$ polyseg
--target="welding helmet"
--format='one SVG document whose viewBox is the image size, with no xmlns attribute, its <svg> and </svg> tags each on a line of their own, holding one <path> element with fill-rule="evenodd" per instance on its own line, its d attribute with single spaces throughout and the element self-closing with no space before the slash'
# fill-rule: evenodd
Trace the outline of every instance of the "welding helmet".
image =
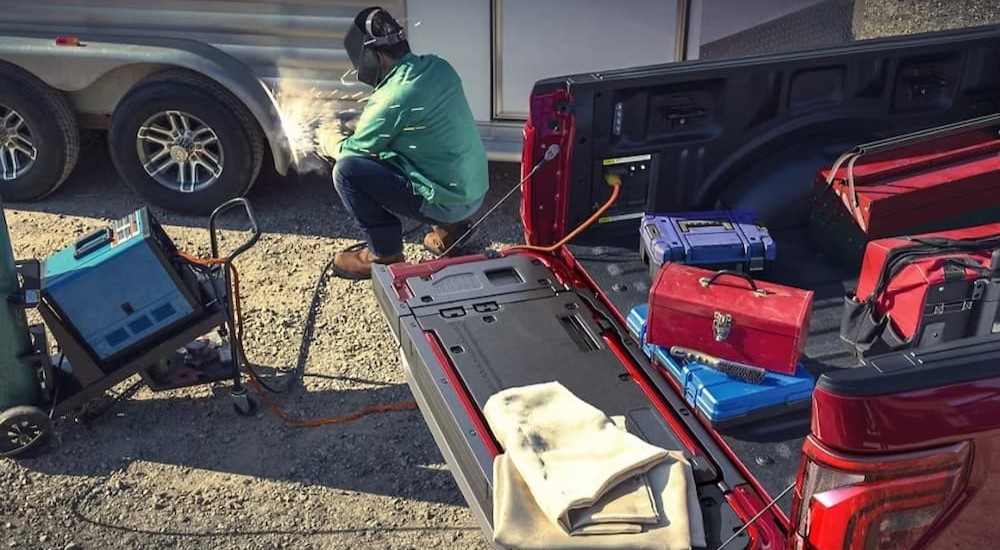
<svg viewBox="0 0 1000 550">
<path fill-rule="evenodd" d="M 352 25 L 344 40 L 344 46 L 353 65 L 357 72 L 358 80 L 373 87 L 382 79 L 381 68 L 375 48 L 394 45 L 407 40 L 404 28 L 385 36 L 375 36 L 372 27 L 375 16 L 380 12 L 389 13 L 381 8 L 374 8 L 369 12 L 362 25 L 357 21 Z"/>
</svg>

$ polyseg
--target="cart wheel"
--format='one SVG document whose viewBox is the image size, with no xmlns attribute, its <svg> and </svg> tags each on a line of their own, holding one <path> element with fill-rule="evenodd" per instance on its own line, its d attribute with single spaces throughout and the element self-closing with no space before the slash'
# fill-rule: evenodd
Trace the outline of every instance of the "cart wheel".
<svg viewBox="0 0 1000 550">
<path fill-rule="evenodd" d="M 25 457 L 32 456 L 44 446 L 52 434 L 52 425 L 49 416 L 37 407 L 29 406 L 17 406 L 0 413 L 0 457 Z"/>
<path fill-rule="evenodd" d="M 234 410 L 238 415 L 246 417 L 254 417 L 258 411 L 257 401 L 252 398 L 248 397 L 243 400 L 237 401 L 233 403 Z"/>
</svg>

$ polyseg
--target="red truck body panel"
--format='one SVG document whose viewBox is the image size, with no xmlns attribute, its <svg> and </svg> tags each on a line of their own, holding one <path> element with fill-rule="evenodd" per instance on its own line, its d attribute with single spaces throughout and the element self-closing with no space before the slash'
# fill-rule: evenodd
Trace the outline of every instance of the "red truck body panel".
<svg viewBox="0 0 1000 550">
<path fill-rule="evenodd" d="M 944 447 L 954 443 L 971 442 L 972 454 L 971 465 L 960 494 L 947 513 L 925 538 L 926 548 L 985 548 L 994 546 L 998 531 L 994 509 L 1000 502 L 1000 477 L 995 472 L 1000 453 L 1000 377 L 983 380 L 891 395 L 848 397 L 835 395 L 818 388 L 814 394 L 813 435 L 827 446 L 845 452 L 864 454 L 899 453 Z"/>
</svg>

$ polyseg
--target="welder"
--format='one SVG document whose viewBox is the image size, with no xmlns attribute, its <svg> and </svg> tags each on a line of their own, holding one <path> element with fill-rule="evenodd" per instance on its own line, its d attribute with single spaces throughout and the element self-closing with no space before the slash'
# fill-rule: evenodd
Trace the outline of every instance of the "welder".
<svg viewBox="0 0 1000 550">
<path fill-rule="evenodd" d="M 477 129 L 459 75 L 446 60 L 431 54 L 417 55 L 411 51 L 404 28 L 386 11 L 378 7 L 367 8 L 359 13 L 345 38 L 345 46 L 360 81 L 374 88 L 352 132 L 335 147 L 333 177 L 337 193 L 363 233 L 368 247 L 338 253 L 334 260 L 334 271 L 343 278 L 370 279 L 372 263 L 388 264 L 404 261 L 401 215 L 431 225 L 423 241 L 425 249 L 439 256 L 470 228 L 470 220 L 480 208 L 488 188 L 488 167 L 485 149 Z"/>
</svg>

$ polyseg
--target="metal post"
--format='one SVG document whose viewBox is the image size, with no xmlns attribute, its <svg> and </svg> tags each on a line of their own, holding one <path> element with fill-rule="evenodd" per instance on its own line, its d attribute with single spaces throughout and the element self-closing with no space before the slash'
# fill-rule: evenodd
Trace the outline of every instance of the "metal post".
<svg viewBox="0 0 1000 550">
<path fill-rule="evenodd" d="M 26 314 L 20 307 L 12 306 L 8 300 L 4 300 L 0 309 L 0 412 L 15 406 L 24 405 L 36 405 L 40 399 L 40 389 L 37 376 L 33 368 L 23 362 L 21 358 L 31 352 L 31 340 L 27 326 Z M 3 207 L 0 199 L 0 298 L 17 295 L 20 289 L 12 246 Z"/>
</svg>

